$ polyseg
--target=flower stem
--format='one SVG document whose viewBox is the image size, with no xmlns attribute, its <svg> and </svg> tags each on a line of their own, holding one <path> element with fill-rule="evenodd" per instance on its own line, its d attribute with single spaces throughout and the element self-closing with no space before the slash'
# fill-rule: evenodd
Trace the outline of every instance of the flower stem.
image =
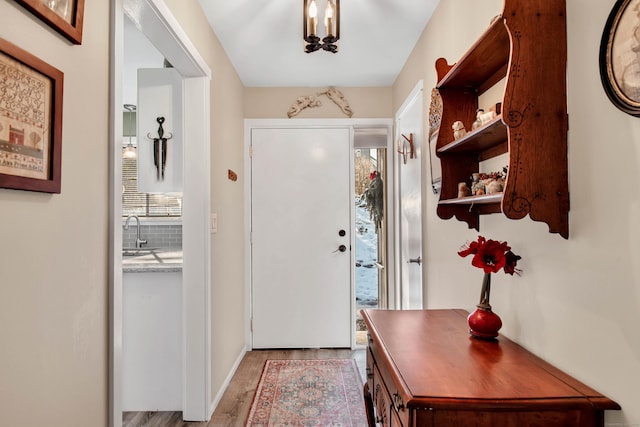
<svg viewBox="0 0 640 427">
<path fill-rule="evenodd" d="M 480 301 L 478 305 L 478 308 L 491 309 L 490 300 L 491 273 L 485 273 L 482 284 L 481 294 L 480 297 Z"/>
</svg>

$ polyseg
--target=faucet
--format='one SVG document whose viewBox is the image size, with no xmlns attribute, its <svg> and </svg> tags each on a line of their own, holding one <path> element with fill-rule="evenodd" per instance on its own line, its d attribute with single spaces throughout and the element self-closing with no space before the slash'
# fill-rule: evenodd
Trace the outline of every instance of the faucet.
<svg viewBox="0 0 640 427">
<path fill-rule="evenodd" d="M 133 218 L 135 219 L 137 223 L 137 229 L 136 242 L 135 247 L 137 248 L 141 248 L 143 244 L 147 244 L 147 240 L 145 240 L 141 239 L 140 221 L 138 216 L 136 215 L 129 215 L 126 219 L 124 228 L 126 231 L 129 227 L 129 223 L 132 217 Z"/>
</svg>

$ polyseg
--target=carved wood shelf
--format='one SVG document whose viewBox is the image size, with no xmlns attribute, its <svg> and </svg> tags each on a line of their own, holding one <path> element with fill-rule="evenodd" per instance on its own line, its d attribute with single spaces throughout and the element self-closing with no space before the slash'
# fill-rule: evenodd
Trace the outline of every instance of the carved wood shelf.
<svg viewBox="0 0 640 427">
<path fill-rule="evenodd" d="M 445 205 L 443 204 L 460 205 L 487 204 L 497 203 L 501 202 L 503 197 L 503 193 L 494 193 L 494 194 L 471 196 L 465 197 L 461 197 L 453 199 L 441 200 L 438 204 Z"/>
<path fill-rule="evenodd" d="M 569 231 L 568 219 L 569 203 L 567 162 L 567 140 L 568 120 L 566 102 L 566 33 L 565 0 L 550 0 L 543 2 L 531 2 L 524 0 L 505 0 L 503 11 L 456 64 L 449 65 L 443 57 L 435 62 L 438 79 L 437 88 L 442 98 L 443 106 L 441 126 L 436 145 L 436 151 L 442 166 L 442 186 L 437 213 L 440 218 L 447 219 L 455 217 L 479 231 L 479 215 L 500 212 L 510 219 L 521 219 L 528 215 L 534 220 L 547 223 L 551 232 L 568 239 Z M 502 199 L 457 200 L 457 183 L 468 182 L 472 173 L 479 171 L 479 163 L 508 152 L 508 174 Z M 505 85 L 501 116 L 455 141 L 450 130 L 454 122 L 460 120 L 469 130 L 475 119 L 479 96 L 505 78 Z"/>
</svg>

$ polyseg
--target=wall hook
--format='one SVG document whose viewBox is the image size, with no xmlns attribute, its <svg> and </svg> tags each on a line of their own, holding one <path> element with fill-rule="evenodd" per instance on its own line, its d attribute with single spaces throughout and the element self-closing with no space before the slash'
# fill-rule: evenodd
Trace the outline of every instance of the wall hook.
<svg viewBox="0 0 640 427">
<path fill-rule="evenodd" d="M 410 133 L 408 139 L 404 134 L 400 134 L 404 140 L 404 142 L 402 139 L 398 141 L 398 153 L 402 154 L 403 158 L 403 163 L 406 164 L 407 160 L 407 155 L 408 153 L 410 159 L 414 159 L 416 157 L 415 152 L 413 141 L 413 133 Z M 409 149 L 407 153 L 407 142 L 409 145 Z"/>
<path fill-rule="evenodd" d="M 406 144 L 401 140 L 403 139 L 399 139 L 398 142 L 398 147 L 397 152 L 401 154 L 403 159 L 403 164 L 406 164 L 407 160 L 407 153 Z"/>
<path fill-rule="evenodd" d="M 408 139 L 403 133 L 402 136 L 409 144 L 410 149 L 410 153 L 409 158 L 412 159 L 416 158 L 415 151 L 414 143 L 413 138 L 413 133 L 410 133 Z"/>
<path fill-rule="evenodd" d="M 165 121 L 165 117 L 157 117 L 156 121 L 159 125 L 158 130 L 158 137 L 156 138 L 152 137 L 149 132 L 147 135 L 147 139 L 154 141 L 154 164 L 156 168 L 158 180 L 164 180 L 167 155 L 167 141 L 173 137 L 172 133 L 168 132 L 168 136 L 164 136 L 163 124 Z"/>
</svg>

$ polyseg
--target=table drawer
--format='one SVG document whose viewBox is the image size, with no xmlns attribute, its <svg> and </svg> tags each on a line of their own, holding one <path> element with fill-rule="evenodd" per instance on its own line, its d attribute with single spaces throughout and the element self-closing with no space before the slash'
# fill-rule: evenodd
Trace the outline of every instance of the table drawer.
<svg viewBox="0 0 640 427">
<path fill-rule="evenodd" d="M 398 387 L 391 375 L 384 362 L 386 360 L 382 355 L 376 342 L 372 341 L 369 344 L 369 349 L 374 360 L 375 365 L 379 372 L 381 378 L 388 390 L 391 401 L 398 412 L 406 412 L 406 403 L 405 399 L 400 392 Z"/>
<path fill-rule="evenodd" d="M 383 380 L 379 369 L 374 365 L 373 385 L 373 393 L 374 405 L 376 413 L 375 416 L 376 422 L 381 423 L 381 426 L 405 427 L 409 427 L 409 411 L 405 408 L 398 412 L 394 403 L 394 396 L 390 394 L 385 382 Z"/>
<path fill-rule="evenodd" d="M 374 372 L 373 385 L 373 397 L 375 412 L 375 422 L 382 427 L 389 427 L 391 424 L 391 419 L 392 405 L 388 391 L 384 383 L 381 378 L 379 370 L 375 367 Z"/>
<path fill-rule="evenodd" d="M 369 348 L 367 348 L 366 355 L 366 382 L 368 386 L 369 391 L 373 394 L 374 387 L 373 380 L 374 376 L 374 372 L 375 362 Z"/>
</svg>

